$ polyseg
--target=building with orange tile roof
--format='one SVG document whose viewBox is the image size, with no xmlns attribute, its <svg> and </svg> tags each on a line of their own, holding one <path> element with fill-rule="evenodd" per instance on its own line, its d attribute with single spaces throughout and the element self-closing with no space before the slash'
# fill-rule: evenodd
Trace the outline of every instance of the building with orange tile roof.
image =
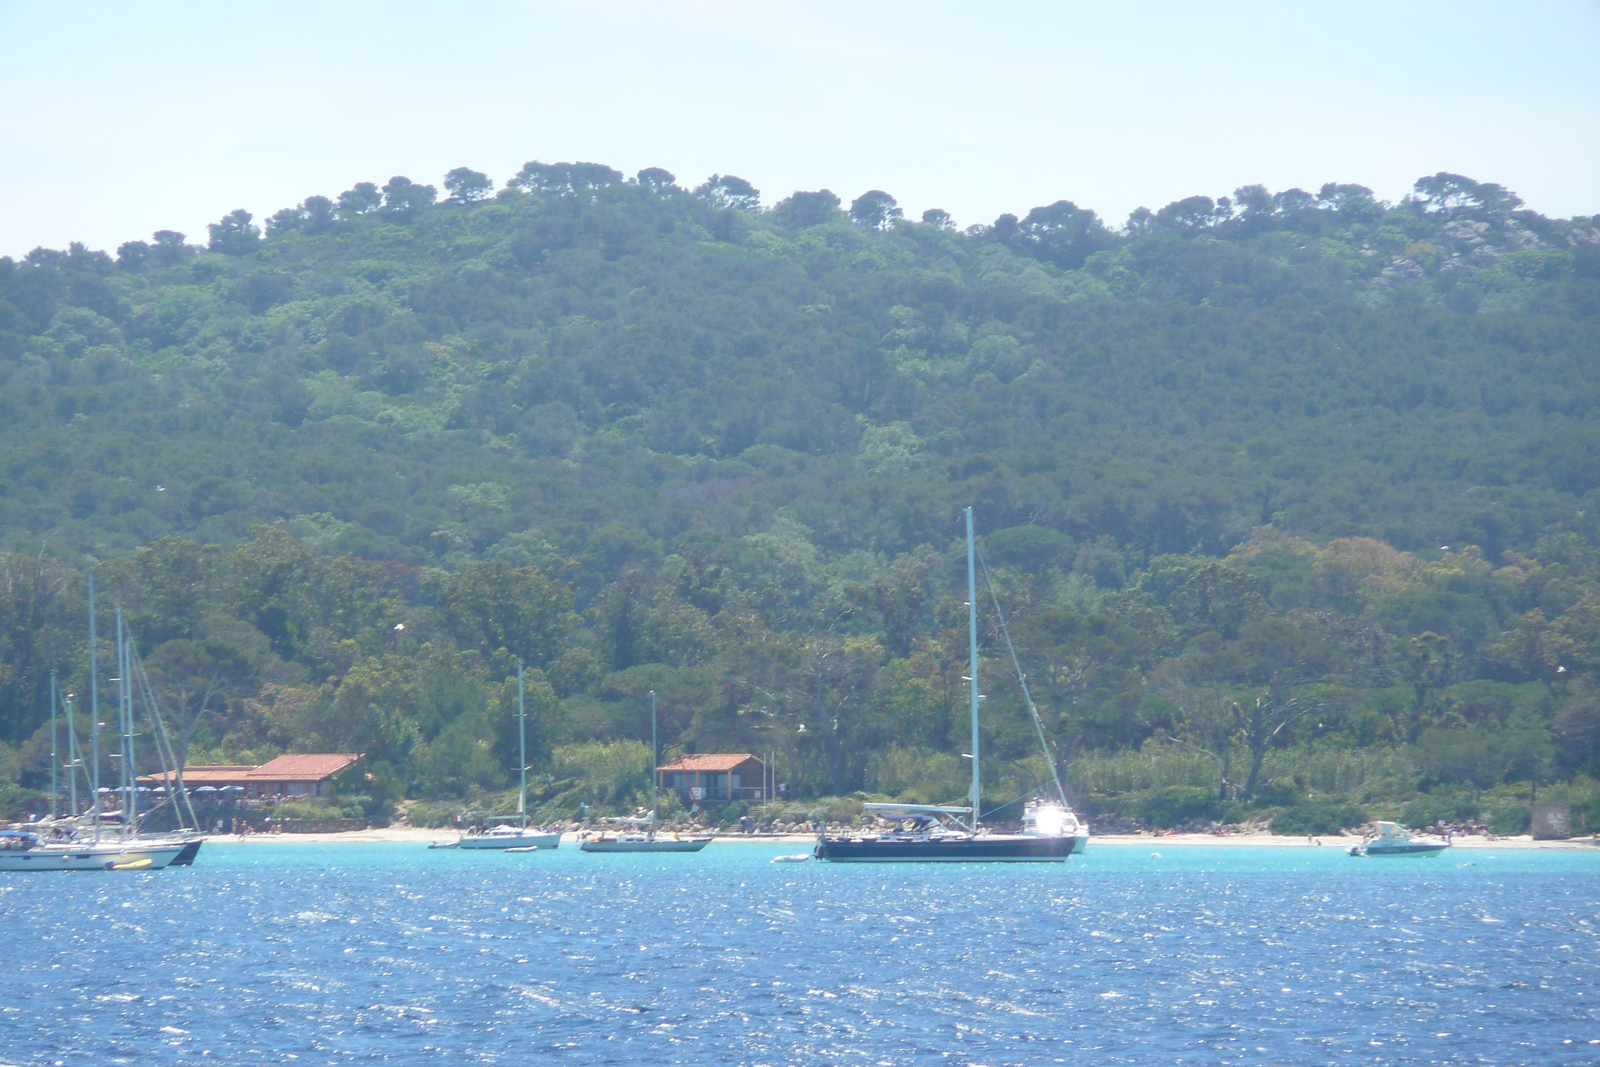
<svg viewBox="0 0 1600 1067">
<path fill-rule="evenodd" d="M 766 765 L 757 756 L 747 753 L 730 754 L 700 754 L 680 756 L 656 768 L 658 788 L 677 792 L 686 803 L 706 802 L 757 801 L 767 800 Z"/>
<path fill-rule="evenodd" d="M 360 753 L 334 753 L 330 754 L 295 754 L 280 756 L 261 765 L 201 765 L 184 767 L 184 786 L 192 790 L 205 786 L 216 788 L 236 787 L 243 790 L 246 800 L 277 796 L 322 796 L 327 794 L 330 782 L 356 764 L 361 758 Z M 150 785 L 169 785 L 166 775 L 141 776 L 141 782 Z"/>
</svg>

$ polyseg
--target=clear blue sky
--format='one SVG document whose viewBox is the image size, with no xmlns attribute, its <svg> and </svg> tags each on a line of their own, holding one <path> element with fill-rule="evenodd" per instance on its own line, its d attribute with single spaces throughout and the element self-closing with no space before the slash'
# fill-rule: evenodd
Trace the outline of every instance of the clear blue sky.
<svg viewBox="0 0 1600 1067">
<path fill-rule="evenodd" d="M 502 181 L 528 159 L 602 161 L 627 172 L 662 165 L 690 185 L 717 171 L 751 179 L 770 203 L 797 189 L 831 188 L 847 201 L 872 187 L 895 194 L 910 215 L 943 206 L 964 226 L 1066 197 L 1120 224 L 1131 209 L 1261 181 L 1274 189 L 1356 181 L 1397 199 L 1417 176 L 1445 169 L 1508 185 L 1539 211 L 1560 216 L 1600 213 L 1600 3 L 1369 3 L 731 3 L 64 3 L 0 1 L 0 256 L 80 240 L 105 249 L 165 227 L 203 238 L 204 224 L 241 205 L 261 217 L 302 198 L 400 174 L 437 185 L 444 170 L 466 164 Z"/>
</svg>

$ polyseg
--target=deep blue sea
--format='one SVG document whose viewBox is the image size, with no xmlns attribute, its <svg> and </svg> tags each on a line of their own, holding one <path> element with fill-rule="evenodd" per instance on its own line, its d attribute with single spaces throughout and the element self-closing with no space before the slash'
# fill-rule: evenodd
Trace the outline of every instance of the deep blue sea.
<svg viewBox="0 0 1600 1067">
<path fill-rule="evenodd" d="M 1598 1064 L 1600 1052 L 1600 852 L 1461 850 L 1430 860 L 1356 860 L 1333 848 L 1098 846 L 1065 865 L 855 866 L 769 862 L 800 847 L 717 843 L 697 855 L 593 856 L 575 850 L 498 856 L 393 844 L 320 845 L 278 843 L 208 844 L 193 868 L 157 872 L 0 875 L 0 1062 L 61 1065 L 492 1064 L 788 1065 L 1011 1064 Z"/>
</svg>

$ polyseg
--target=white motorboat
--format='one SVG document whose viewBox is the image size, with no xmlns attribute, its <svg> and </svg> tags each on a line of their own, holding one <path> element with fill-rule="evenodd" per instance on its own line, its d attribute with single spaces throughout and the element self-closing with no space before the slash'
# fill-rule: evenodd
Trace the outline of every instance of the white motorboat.
<svg viewBox="0 0 1600 1067">
<path fill-rule="evenodd" d="M 1379 821 L 1375 824 L 1378 832 L 1365 838 L 1361 844 L 1351 847 L 1347 853 L 1352 856 L 1377 857 L 1435 856 L 1452 846 L 1449 842 L 1441 838 L 1416 835 L 1406 828 L 1394 822 Z"/>
<path fill-rule="evenodd" d="M 562 839 L 560 832 L 530 828 L 527 824 L 527 774 L 524 689 L 524 666 L 518 663 L 518 702 L 520 779 L 517 815 L 511 819 L 496 820 L 501 824 L 482 829 L 473 829 L 461 835 L 456 842 L 431 843 L 430 848 L 457 848 L 467 850 L 515 851 L 520 852 L 558 848 Z"/>
</svg>

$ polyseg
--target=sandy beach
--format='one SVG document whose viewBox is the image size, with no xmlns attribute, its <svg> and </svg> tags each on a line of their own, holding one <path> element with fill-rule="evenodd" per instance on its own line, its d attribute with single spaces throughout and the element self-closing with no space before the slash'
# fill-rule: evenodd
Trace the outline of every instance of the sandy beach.
<svg viewBox="0 0 1600 1067">
<path fill-rule="evenodd" d="M 1092 837 L 1091 847 L 1163 847 L 1196 846 L 1219 847 L 1308 847 L 1347 848 L 1361 842 L 1355 835 L 1327 836 L 1313 839 L 1256 833 L 1221 836 L 1210 834 L 1180 834 L 1157 836 L 1153 834 L 1103 835 Z M 411 843 L 421 845 L 455 840 L 458 834 L 454 830 L 395 826 L 337 833 L 220 835 L 207 838 L 210 845 L 246 845 L 289 842 L 329 844 Z M 1454 847 L 1466 849 L 1595 849 L 1599 843 L 1594 837 L 1537 841 L 1526 835 L 1515 837 L 1456 837 Z M 808 847 L 815 843 L 815 834 L 769 835 L 726 834 L 715 838 L 713 845 L 776 844 Z M 563 834 L 563 843 L 576 843 L 577 833 Z"/>
<path fill-rule="evenodd" d="M 1266 832 L 1223 836 L 1208 834 L 1178 834 L 1159 837 L 1153 834 L 1093 836 L 1091 846 L 1165 846 L 1169 845 L 1227 847 L 1310 847 L 1347 848 L 1361 843 L 1362 838 L 1355 835 L 1324 836 L 1313 839 L 1273 835 Z M 1597 841 L 1590 837 L 1561 840 L 1534 840 L 1530 835 L 1511 837 L 1457 836 L 1453 842 L 1453 847 L 1469 849 L 1596 849 Z"/>
</svg>

